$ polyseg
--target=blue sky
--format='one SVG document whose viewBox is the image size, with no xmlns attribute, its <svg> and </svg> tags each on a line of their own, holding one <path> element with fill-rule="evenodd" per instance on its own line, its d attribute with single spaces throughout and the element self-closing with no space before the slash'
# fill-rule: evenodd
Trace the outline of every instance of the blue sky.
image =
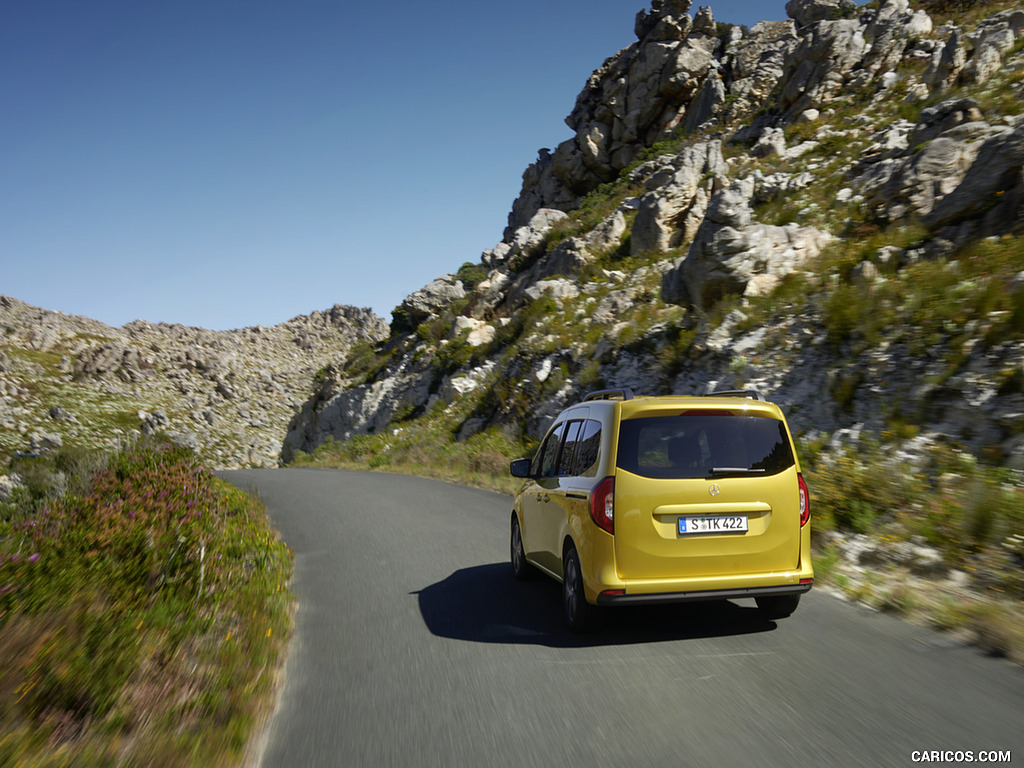
<svg viewBox="0 0 1024 768">
<path fill-rule="evenodd" d="M 499 243 L 524 172 L 542 146 L 552 148 L 572 134 L 563 122 L 590 73 L 612 54 L 633 42 L 633 19 L 645 3 L 626 0 L 546 0 L 359 3 L 291 0 L 0 0 L 0 293 L 49 309 L 83 315 L 117 326 L 136 319 L 222 329 L 273 324 L 337 304 L 370 307 L 385 318 L 406 295 Z M 740 24 L 785 18 L 784 2 L 733 2 L 711 3 L 716 20 Z"/>
</svg>

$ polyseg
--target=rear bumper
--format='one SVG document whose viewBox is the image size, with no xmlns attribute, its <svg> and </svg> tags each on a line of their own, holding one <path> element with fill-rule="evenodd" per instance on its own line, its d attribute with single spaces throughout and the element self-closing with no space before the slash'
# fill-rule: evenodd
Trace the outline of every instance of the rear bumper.
<svg viewBox="0 0 1024 768">
<path fill-rule="evenodd" d="M 801 583 L 785 585 L 741 588 L 731 588 L 712 590 L 700 590 L 676 592 L 630 594 L 610 593 L 606 592 L 598 595 L 597 606 L 613 606 L 675 603 L 713 600 L 762 597 L 805 593 L 811 589 L 814 583 Z"/>
</svg>

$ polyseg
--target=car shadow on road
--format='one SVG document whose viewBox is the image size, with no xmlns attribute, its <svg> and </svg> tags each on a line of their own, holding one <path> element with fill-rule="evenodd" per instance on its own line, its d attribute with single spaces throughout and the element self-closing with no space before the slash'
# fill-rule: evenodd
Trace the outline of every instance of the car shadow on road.
<svg viewBox="0 0 1024 768">
<path fill-rule="evenodd" d="M 524 582 L 514 580 L 507 562 L 462 568 L 446 578 L 415 593 L 422 616 L 429 630 L 436 636 L 474 642 L 572 647 L 633 644 L 723 636 L 770 631 L 776 628 L 775 622 L 763 619 L 756 608 L 725 601 L 619 608 L 604 611 L 602 626 L 594 632 L 578 635 L 567 631 L 561 611 L 561 585 L 544 577 Z"/>
</svg>

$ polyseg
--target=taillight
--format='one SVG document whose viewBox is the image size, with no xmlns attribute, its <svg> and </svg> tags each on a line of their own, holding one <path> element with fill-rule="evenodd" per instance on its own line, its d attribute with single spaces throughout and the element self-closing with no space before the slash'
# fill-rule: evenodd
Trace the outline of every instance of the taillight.
<svg viewBox="0 0 1024 768">
<path fill-rule="evenodd" d="M 610 533 L 614 533 L 614 477 L 607 477 L 592 489 L 590 500 L 590 514 L 595 523 L 602 529 Z"/>
<path fill-rule="evenodd" d="M 810 514 L 810 509 L 809 492 L 806 484 L 801 474 L 798 474 L 799 497 L 800 519 L 800 523 L 801 527 L 805 526 L 809 520 Z"/>
</svg>

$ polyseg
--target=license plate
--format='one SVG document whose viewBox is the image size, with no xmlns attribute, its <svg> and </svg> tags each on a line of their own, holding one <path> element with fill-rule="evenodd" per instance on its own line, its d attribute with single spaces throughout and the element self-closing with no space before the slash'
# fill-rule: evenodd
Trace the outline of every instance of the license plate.
<svg viewBox="0 0 1024 768">
<path fill-rule="evenodd" d="M 705 533 L 723 533 L 746 532 L 748 528 L 748 518 L 744 515 L 731 515 L 727 516 L 680 517 L 678 521 L 678 534 L 683 535 Z"/>
</svg>

